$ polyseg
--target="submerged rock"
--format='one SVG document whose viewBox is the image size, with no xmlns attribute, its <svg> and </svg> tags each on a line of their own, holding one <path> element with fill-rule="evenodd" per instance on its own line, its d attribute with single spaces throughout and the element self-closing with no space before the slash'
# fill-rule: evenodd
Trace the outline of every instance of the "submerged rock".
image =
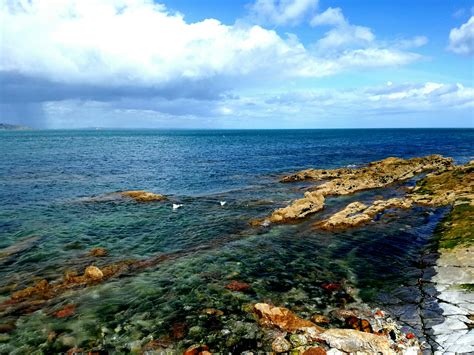
<svg viewBox="0 0 474 355">
<path fill-rule="evenodd" d="M 130 198 L 138 202 L 145 202 L 160 201 L 167 200 L 167 198 L 163 195 L 153 193 L 142 190 L 132 190 L 130 191 L 123 191 L 118 193 L 121 195 Z"/>
<path fill-rule="evenodd" d="M 184 355 L 200 355 L 209 353 L 209 347 L 206 345 L 200 344 L 196 344 L 194 345 L 193 345 L 184 351 Z"/>
<path fill-rule="evenodd" d="M 22 252 L 34 246 L 39 239 L 39 237 L 37 236 L 33 236 L 25 239 L 23 239 L 8 247 L 0 250 L 0 263 L 4 259 L 14 255 Z"/>
<path fill-rule="evenodd" d="M 217 316 L 223 316 L 224 314 L 224 312 L 220 310 L 212 308 L 207 308 L 202 311 L 203 314 Z"/>
<path fill-rule="evenodd" d="M 104 257 L 108 255 L 108 250 L 104 248 L 100 247 L 96 247 L 91 249 L 88 254 L 89 256 L 100 257 Z"/>
<path fill-rule="evenodd" d="M 317 324 L 329 324 L 330 322 L 330 318 L 324 315 L 316 314 L 311 317 L 311 321 Z"/>
<path fill-rule="evenodd" d="M 89 197 L 81 198 L 76 201 L 80 202 L 89 203 L 114 202 L 117 202 L 121 200 L 128 199 L 133 200 L 137 202 L 145 202 L 164 201 L 168 199 L 166 196 L 142 190 L 131 190 L 127 191 L 123 191 L 108 193 L 101 195 Z"/>
<path fill-rule="evenodd" d="M 286 352 L 290 350 L 292 346 L 290 342 L 286 340 L 283 336 L 278 336 L 280 337 L 275 338 L 273 342 L 272 343 L 272 348 L 275 352 L 280 353 Z"/>
<path fill-rule="evenodd" d="M 224 287 L 232 291 L 244 292 L 250 289 L 251 287 L 250 285 L 244 282 L 241 282 L 234 280 L 228 284 Z"/>
<path fill-rule="evenodd" d="M 69 317 L 75 314 L 76 306 L 73 304 L 68 304 L 63 308 L 58 311 L 55 312 L 54 315 L 57 318 L 64 318 Z"/>
</svg>

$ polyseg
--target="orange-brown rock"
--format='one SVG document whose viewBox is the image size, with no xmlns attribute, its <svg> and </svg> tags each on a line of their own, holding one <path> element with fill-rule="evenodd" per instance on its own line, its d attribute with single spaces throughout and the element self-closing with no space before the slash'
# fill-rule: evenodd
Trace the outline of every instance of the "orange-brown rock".
<svg viewBox="0 0 474 355">
<path fill-rule="evenodd" d="M 325 349 L 320 347 L 311 347 L 303 352 L 303 355 L 326 355 L 327 353 Z"/>
<path fill-rule="evenodd" d="M 59 310 L 54 313 L 54 316 L 58 318 L 64 318 L 69 317 L 75 314 L 76 306 L 73 304 L 68 304 L 63 308 Z"/>
<path fill-rule="evenodd" d="M 51 289 L 51 285 L 47 282 L 49 281 L 43 279 L 34 285 L 35 286 L 28 287 L 22 290 L 14 292 L 11 296 L 12 301 L 13 300 L 17 300 L 30 297 L 33 295 L 40 295 L 44 297 L 45 298 L 49 298 L 50 293 Z"/>
<path fill-rule="evenodd" d="M 212 308 L 207 308 L 202 311 L 203 314 L 210 315 L 220 316 L 224 315 L 224 312 L 220 310 Z"/>
<path fill-rule="evenodd" d="M 324 331 L 324 329 L 307 320 L 302 319 L 286 308 L 273 306 L 265 303 L 259 303 L 254 305 L 254 312 L 258 318 L 260 325 L 268 327 L 275 327 L 287 332 L 291 333 L 308 328 L 312 328 L 318 332 Z"/>
<path fill-rule="evenodd" d="M 172 332 L 174 340 L 175 339 L 181 339 L 185 337 L 187 328 L 187 324 L 185 323 L 177 323 L 173 324 Z"/>
<path fill-rule="evenodd" d="M 108 255 L 108 253 L 107 249 L 101 247 L 97 247 L 91 249 L 88 254 L 89 256 L 100 257 L 104 257 Z"/>
<path fill-rule="evenodd" d="M 251 286 L 248 284 L 247 283 L 234 280 L 228 284 L 224 287 L 226 288 L 233 291 L 243 292 L 248 290 Z"/>
<path fill-rule="evenodd" d="M 167 198 L 163 195 L 153 193 L 142 190 L 132 190 L 130 191 L 126 191 L 118 192 L 121 196 L 130 198 L 138 202 L 145 202 L 160 201 L 167 200 Z"/>
<path fill-rule="evenodd" d="M 197 344 L 193 345 L 186 350 L 185 349 L 184 355 L 204 355 L 209 351 L 209 347 L 206 345 L 200 344 Z"/>
<path fill-rule="evenodd" d="M 98 267 L 94 266 L 89 266 L 85 269 L 84 276 L 85 278 L 90 279 L 95 281 L 99 281 L 103 279 L 104 275 L 103 273 Z"/>
<path fill-rule="evenodd" d="M 345 321 L 347 326 L 353 329 L 369 333 L 373 333 L 373 329 L 369 321 L 365 319 L 363 319 L 356 317 L 352 316 L 347 318 L 346 319 Z"/>
</svg>

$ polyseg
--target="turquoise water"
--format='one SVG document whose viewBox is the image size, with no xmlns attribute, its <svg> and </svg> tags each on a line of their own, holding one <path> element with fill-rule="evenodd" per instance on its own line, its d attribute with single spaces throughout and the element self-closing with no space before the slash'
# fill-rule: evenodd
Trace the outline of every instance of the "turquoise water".
<svg viewBox="0 0 474 355">
<path fill-rule="evenodd" d="M 66 271 L 82 272 L 87 265 L 103 266 L 126 259 L 153 260 L 164 255 L 170 258 L 91 287 L 67 292 L 51 300 L 34 312 L 0 312 L 0 324 L 14 325 L 14 330 L 0 334 L 0 352 L 21 354 L 36 351 L 53 354 L 75 347 L 91 350 L 126 352 L 141 347 L 152 339 L 159 339 L 161 346 L 180 350 L 197 342 L 205 342 L 214 351 L 240 351 L 266 348 L 264 336 L 247 310 L 247 304 L 264 301 L 288 307 L 307 317 L 339 307 L 351 298 L 345 290 L 329 295 L 320 285 L 336 281 L 356 290 L 351 295 L 373 304 L 402 285 L 414 285 L 420 274 L 419 257 L 444 211 L 420 208 L 410 211 L 395 211 L 366 226 L 343 232 L 333 233 L 314 230 L 311 224 L 353 200 L 369 201 L 380 195 L 397 196 L 403 193 L 402 186 L 394 186 L 387 190 L 364 192 L 348 197 L 329 199 L 325 211 L 299 224 L 258 228 L 249 227 L 250 220 L 268 215 L 271 211 L 302 195 L 305 184 L 280 184 L 277 179 L 284 173 L 311 167 L 328 168 L 362 164 L 389 156 L 410 157 L 437 153 L 452 157 L 460 164 L 473 159 L 474 130 L 306 130 L 284 131 L 62 131 L 0 132 L 0 250 L 27 238 L 38 237 L 16 254 L 0 259 L 0 302 L 8 299 L 11 292 L 32 285 L 39 279 L 60 280 Z M 93 202 L 90 198 L 116 191 L 142 189 L 167 195 L 171 201 L 142 204 L 128 201 Z M 234 292 L 224 288 L 232 279 L 247 283 L 251 288 L 246 292 Z M 63 319 L 54 318 L 53 313 L 68 304 L 77 306 L 73 316 Z M 97 258 L 86 255 L 92 247 L 106 247 L 109 253 L 107 257 Z M 222 310 L 223 316 L 202 314 L 207 307 Z M 183 208 L 173 211 L 172 203 L 182 204 Z"/>
</svg>

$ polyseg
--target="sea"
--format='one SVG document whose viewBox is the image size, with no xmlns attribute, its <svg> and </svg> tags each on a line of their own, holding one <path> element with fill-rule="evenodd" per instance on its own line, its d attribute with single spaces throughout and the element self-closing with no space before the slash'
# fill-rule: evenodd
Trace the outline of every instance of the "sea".
<svg viewBox="0 0 474 355">
<path fill-rule="evenodd" d="M 303 195 L 310 183 L 279 183 L 283 175 L 307 168 L 356 167 L 391 156 L 405 158 L 437 154 L 453 158 L 458 165 L 474 159 L 474 129 L 179 130 L 41 130 L 0 132 L 0 304 L 8 302 L 11 293 L 45 279 L 52 283 L 61 281 L 66 273 L 82 273 L 87 265 L 102 267 L 128 260 L 150 262 L 147 267 L 131 270 L 97 284 L 67 291 L 37 307 L 7 312 L 0 305 L 0 324 L 9 324 L 9 332 L 0 333 L 0 353 L 61 353 L 74 348 L 116 353 L 139 352 L 150 342 L 156 347 L 181 351 L 196 343 L 205 343 L 214 351 L 244 352 L 262 349 L 265 340 L 249 309 L 253 303 L 266 302 L 289 308 L 306 319 L 313 314 L 326 314 L 352 300 L 384 309 L 405 286 L 415 285 L 421 274 L 420 257 L 431 245 L 435 228 L 447 209 L 417 207 L 411 210 L 393 211 L 377 217 L 372 223 L 346 231 L 328 232 L 315 229 L 313 223 L 353 201 L 369 202 L 382 197 L 400 196 L 415 179 L 382 190 L 364 191 L 353 195 L 328 199 L 324 210 L 299 223 L 254 227 L 249 222 L 267 216 L 274 210 Z M 101 199 L 111 193 L 126 190 L 143 190 L 166 195 L 167 201 L 140 203 L 131 200 Z M 343 285 L 351 293 L 330 294 L 321 286 L 330 283 Z M 90 249 L 98 247 L 107 249 L 107 257 L 89 256 Z M 243 293 L 228 288 L 232 280 L 248 285 Z M 58 316 L 58 311 L 70 305 L 74 311 L 66 317 Z M 400 296 L 398 305 L 413 302 Z"/>
</svg>

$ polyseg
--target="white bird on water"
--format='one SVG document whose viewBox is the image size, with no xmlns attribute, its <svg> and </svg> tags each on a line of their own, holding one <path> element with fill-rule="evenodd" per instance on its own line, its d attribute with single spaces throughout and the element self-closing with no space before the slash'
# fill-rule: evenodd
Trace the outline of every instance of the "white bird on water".
<svg viewBox="0 0 474 355">
<path fill-rule="evenodd" d="M 220 205 L 222 206 L 226 205 L 227 202 L 225 201 L 220 201 Z"/>
<path fill-rule="evenodd" d="M 175 204 L 173 203 L 172 209 L 175 210 L 176 210 L 184 205 L 180 204 Z"/>
</svg>

